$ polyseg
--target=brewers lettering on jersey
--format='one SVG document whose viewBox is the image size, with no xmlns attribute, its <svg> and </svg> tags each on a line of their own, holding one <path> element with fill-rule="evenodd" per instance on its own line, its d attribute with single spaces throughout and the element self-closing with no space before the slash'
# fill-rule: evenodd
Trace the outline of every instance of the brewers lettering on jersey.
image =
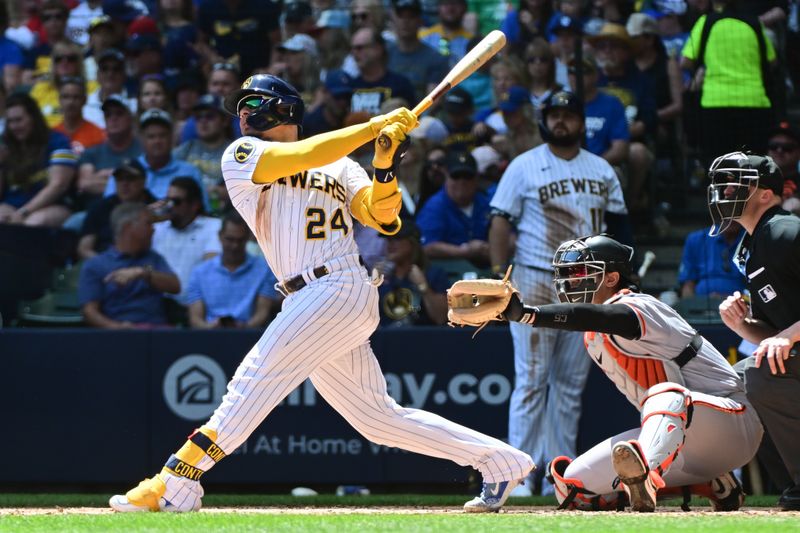
<svg viewBox="0 0 800 533">
<path fill-rule="evenodd" d="M 112 497 L 110 504 L 117 511 L 156 510 L 194 511 L 200 508 L 203 492 L 200 482 L 203 473 L 237 449 L 290 392 L 309 379 L 322 397 L 360 433 L 374 443 L 446 459 L 480 470 L 484 483 L 482 494 L 463 506 L 468 513 L 498 511 L 513 488 L 534 468 L 531 457 L 503 442 L 424 411 L 401 407 L 387 394 L 386 383 L 368 340 L 379 322 L 377 276 L 369 276 L 359 256 L 353 233 L 354 218 L 388 235 L 400 230 L 399 214 L 402 198 L 393 171 L 408 132 L 418 124 L 414 114 L 403 108 L 373 118 L 368 122 L 298 141 L 298 126 L 302 123 L 303 103 L 294 87 L 268 74 L 249 77 L 241 89 L 226 97 L 226 109 L 239 116 L 244 137 L 232 142 L 222 157 L 222 171 L 232 204 L 250 227 L 279 282 L 276 287 L 286 296 L 280 312 L 238 367 L 217 410 L 167 462 L 162 472 L 125 494 Z M 382 135 L 390 142 L 375 143 L 374 177 L 371 181 L 364 170 L 345 155 Z"/>
</svg>

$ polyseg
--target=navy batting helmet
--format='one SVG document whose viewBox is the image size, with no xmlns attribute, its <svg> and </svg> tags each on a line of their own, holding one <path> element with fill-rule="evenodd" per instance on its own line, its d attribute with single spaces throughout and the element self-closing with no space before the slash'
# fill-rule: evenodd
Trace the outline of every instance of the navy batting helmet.
<svg viewBox="0 0 800 533">
<path fill-rule="evenodd" d="M 629 246 L 622 244 L 608 236 L 602 234 L 568 241 L 563 243 L 555 253 L 553 261 L 554 273 L 554 283 L 559 300 L 564 303 L 591 303 L 593 295 L 599 289 L 605 272 L 618 272 L 622 280 L 629 283 L 632 277 L 632 261 L 634 250 Z"/>
<path fill-rule="evenodd" d="M 240 88 L 226 96 L 224 103 L 225 110 L 237 117 L 242 105 L 252 109 L 246 120 L 248 125 L 259 131 L 265 131 L 282 124 L 294 124 L 300 126 L 303 120 L 304 112 L 304 104 L 299 93 L 292 85 L 281 79 L 271 75 L 260 74 L 249 77 Z"/>
<path fill-rule="evenodd" d="M 552 133 L 547 126 L 547 115 L 554 109 L 561 108 L 566 109 L 580 116 L 582 120 L 585 118 L 583 103 L 578 96 L 571 92 L 567 91 L 560 91 L 553 94 L 546 99 L 541 110 L 541 117 L 538 124 L 542 138 L 545 142 L 553 142 L 553 137 Z"/>
</svg>

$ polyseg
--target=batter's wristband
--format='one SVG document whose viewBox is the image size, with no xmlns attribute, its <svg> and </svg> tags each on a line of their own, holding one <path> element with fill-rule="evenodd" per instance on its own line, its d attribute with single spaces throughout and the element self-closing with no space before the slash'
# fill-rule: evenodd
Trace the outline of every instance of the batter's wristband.
<svg viewBox="0 0 800 533">
<path fill-rule="evenodd" d="M 226 453 L 219 447 L 206 435 L 198 431 L 197 431 L 191 435 L 190 434 L 189 440 L 203 450 L 209 458 L 211 458 L 214 462 L 218 462 L 226 457 Z"/>
<path fill-rule="evenodd" d="M 374 168 L 374 175 L 376 180 L 381 183 L 388 183 L 395 179 L 394 167 L 389 167 L 391 168 L 385 169 Z"/>
<path fill-rule="evenodd" d="M 179 459 L 173 454 L 168 460 L 165 465 L 165 467 L 176 475 L 182 477 L 195 481 L 199 481 L 202 476 L 205 472 L 197 467 L 190 465 Z"/>
</svg>

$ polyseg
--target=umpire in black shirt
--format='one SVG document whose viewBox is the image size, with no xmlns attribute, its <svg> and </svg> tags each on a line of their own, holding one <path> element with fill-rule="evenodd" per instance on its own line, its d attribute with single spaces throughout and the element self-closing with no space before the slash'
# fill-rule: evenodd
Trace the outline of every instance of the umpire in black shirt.
<svg viewBox="0 0 800 533">
<path fill-rule="evenodd" d="M 779 504 L 784 510 L 800 510 L 800 357 L 793 356 L 800 340 L 800 218 L 781 208 L 782 174 L 772 158 L 734 152 L 717 158 L 711 165 L 708 198 L 713 224 L 711 234 L 716 235 L 736 219 L 746 231 L 733 260 L 746 278 L 750 298 L 749 302 L 737 291 L 720 305 L 720 314 L 724 323 L 741 337 L 758 345 L 752 357 L 743 364 L 747 397 L 758 412 L 780 455 L 791 479 L 791 484 L 782 494 Z"/>
</svg>

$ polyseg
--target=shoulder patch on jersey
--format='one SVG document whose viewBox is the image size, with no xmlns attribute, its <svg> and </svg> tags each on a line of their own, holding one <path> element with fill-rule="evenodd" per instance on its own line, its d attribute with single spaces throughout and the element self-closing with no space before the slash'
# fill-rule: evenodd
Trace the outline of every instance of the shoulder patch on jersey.
<svg viewBox="0 0 800 533">
<path fill-rule="evenodd" d="M 238 144 L 235 148 L 234 153 L 234 157 L 237 162 L 242 163 L 246 162 L 252 155 L 254 153 L 255 147 L 252 142 L 244 141 Z"/>
</svg>

